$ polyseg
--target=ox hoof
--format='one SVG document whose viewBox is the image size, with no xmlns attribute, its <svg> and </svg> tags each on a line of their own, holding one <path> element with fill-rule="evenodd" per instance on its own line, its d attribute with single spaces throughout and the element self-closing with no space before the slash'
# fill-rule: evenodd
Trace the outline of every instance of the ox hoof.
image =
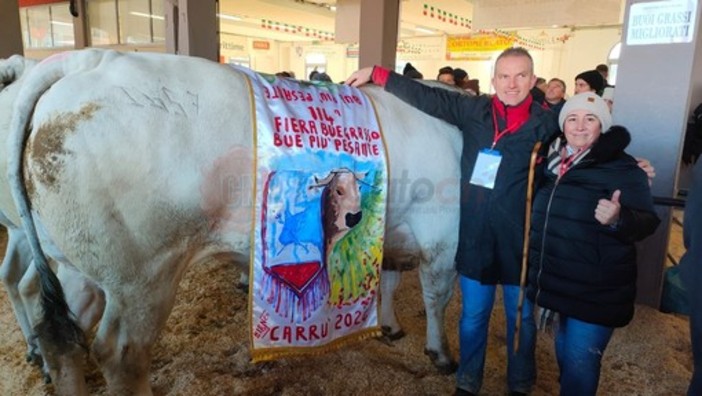
<svg viewBox="0 0 702 396">
<path fill-rule="evenodd" d="M 440 374 L 445 375 L 450 375 L 456 372 L 458 365 L 455 361 L 449 359 L 448 361 L 440 361 L 439 355 L 436 351 L 432 351 L 425 349 L 424 352 L 429 358 Z"/>
<path fill-rule="evenodd" d="M 52 380 L 49 374 L 47 373 L 43 373 L 42 377 L 45 385 L 48 385 L 52 383 Z"/>
<path fill-rule="evenodd" d="M 394 341 L 398 340 L 402 338 L 406 335 L 403 330 L 400 329 L 400 330 L 394 333 L 393 333 L 391 328 L 388 326 L 382 326 L 381 329 L 383 336 L 388 339 L 392 341 Z"/>
</svg>

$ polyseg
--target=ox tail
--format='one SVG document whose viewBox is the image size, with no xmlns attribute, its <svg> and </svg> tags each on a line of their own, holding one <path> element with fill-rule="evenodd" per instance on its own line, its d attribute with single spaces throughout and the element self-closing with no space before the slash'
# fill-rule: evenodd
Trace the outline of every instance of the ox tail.
<svg viewBox="0 0 702 396">
<path fill-rule="evenodd" d="M 10 189 L 32 252 L 35 266 L 40 278 L 40 289 L 42 314 L 40 322 L 34 330 L 45 346 L 52 348 L 48 351 L 60 354 L 68 353 L 77 345 L 86 348 L 85 336 L 69 309 L 59 280 L 49 265 L 48 261 L 42 250 L 30 208 L 30 202 L 23 178 L 24 147 L 31 127 L 30 122 L 36 104 L 41 96 L 55 83 L 69 73 L 65 71 L 71 69 L 65 58 L 71 55 L 60 54 L 49 58 L 32 68 L 26 77 L 15 102 L 7 143 L 8 159 L 8 174 Z"/>
</svg>

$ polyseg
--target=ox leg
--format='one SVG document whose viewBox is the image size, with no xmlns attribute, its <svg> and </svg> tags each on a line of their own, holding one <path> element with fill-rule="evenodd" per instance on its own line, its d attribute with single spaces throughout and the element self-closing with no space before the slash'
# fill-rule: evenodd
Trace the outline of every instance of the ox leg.
<svg viewBox="0 0 702 396">
<path fill-rule="evenodd" d="M 8 228 L 8 240 L 6 253 L 0 268 L 0 278 L 5 286 L 18 323 L 27 343 L 28 349 L 26 357 L 28 362 L 32 362 L 34 364 L 41 365 L 41 356 L 38 350 L 38 346 L 33 336 L 29 309 L 30 305 L 26 305 L 22 298 L 20 284 L 31 262 L 31 254 L 24 233 L 21 229 L 13 228 Z"/>
<path fill-rule="evenodd" d="M 440 254 L 433 263 L 424 263 L 419 267 L 420 278 L 427 319 L 427 333 L 425 351 L 439 371 L 447 374 L 455 371 L 457 365 L 451 357 L 444 325 L 445 321 L 445 309 L 452 295 L 457 273 L 453 267 L 453 252 L 446 252 Z"/>
<path fill-rule="evenodd" d="M 94 282 L 84 276 L 70 265 L 59 265 L 57 275 L 63 288 L 65 297 L 71 311 L 76 317 L 79 326 L 85 333 L 89 332 L 96 324 L 103 314 L 105 303 L 104 293 Z"/>
<path fill-rule="evenodd" d="M 149 379 L 152 347 L 165 324 L 174 304 L 174 300 L 177 283 L 169 279 L 160 278 L 146 284 L 120 284 L 117 289 L 105 290 L 107 303 L 92 346 L 93 353 L 107 382 L 109 393 L 116 395 L 152 395 Z"/>
<path fill-rule="evenodd" d="M 381 276 L 381 317 L 380 317 L 382 333 L 391 340 L 396 340 L 401 338 L 405 335 L 397 319 L 394 308 L 394 294 L 401 280 L 401 271 L 383 269 Z"/>
</svg>

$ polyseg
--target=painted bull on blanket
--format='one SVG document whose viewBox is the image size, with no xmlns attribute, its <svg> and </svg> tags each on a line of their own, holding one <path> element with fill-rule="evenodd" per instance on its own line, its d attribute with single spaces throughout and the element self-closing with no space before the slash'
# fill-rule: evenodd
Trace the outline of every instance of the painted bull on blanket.
<svg viewBox="0 0 702 396">
<path fill-rule="evenodd" d="M 249 258 L 251 209 L 240 204 L 252 190 L 252 121 L 249 86 L 244 76 L 231 68 L 200 59 L 165 55 L 87 50 L 50 58 L 31 69 L 17 97 L 8 140 L 10 182 L 41 275 L 45 321 L 38 336 L 56 384 L 63 394 L 86 394 L 82 368 L 82 350 L 74 345 L 83 339 L 80 331 L 69 319 L 68 310 L 40 251 L 79 271 L 103 289 L 107 303 L 90 348 L 113 394 L 152 394 L 148 380 L 151 349 L 172 309 L 178 284 L 188 266 L 214 255 L 228 254 L 237 262 L 246 263 Z M 415 110 L 376 87 L 364 91 L 373 98 L 387 143 L 391 180 L 388 200 L 384 267 L 391 270 L 419 265 L 427 316 L 426 351 L 440 368 L 451 364 L 444 328 L 444 310 L 454 286 L 455 274 L 453 263 L 458 233 L 458 188 L 461 139 L 457 130 Z M 402 332 L 392 309 L 392 295 L 400 280 L 398 271 L 384 271 L 381 280 L 381 323 L 390 335 Z M 232 178 L 246 183 L 228 183 Z"/>
<path fill-rule="evenodd" d="M 2 144 L 0 148 L 0 181 L 0 225 L 7 227 L 8 237 L 7 249 L 0 267 L 0 278 L 7 292 L 20 328 L 28 346 L 26 360 L 38 365 L 42 364 L 41 354 L 32 330 L 37 321 L 35 313 L 39 295 L 38 273 L 30 266 L 32 255 L 23 229 L 20 225 L 20 219 L 11 196 L 7 178 L 6 145 Z M 71 310 L 77 314 L 80 326 L 85 329 L 92 327 L 101 316 L 104 303 L 101 291 L 87 279 L 71 268 L 61 265 L 58 269 L 58 275 L 67 296 Z M 27 72 L 35 65 L 36 61 L 26 59 L 20 56 L 14 56 L 0 62 L 0 125 L 0 141 L 5 142 L 9 129 L 11 113 L 17 94 Z M 48 371 L 44 367 L 44 375 L 48 380 Z"/>
</svg>

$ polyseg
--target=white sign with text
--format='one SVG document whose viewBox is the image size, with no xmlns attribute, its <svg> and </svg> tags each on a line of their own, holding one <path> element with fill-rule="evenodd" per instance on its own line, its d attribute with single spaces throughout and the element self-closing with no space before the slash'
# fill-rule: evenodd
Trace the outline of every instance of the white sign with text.
<svg viewBox="0 0 702 396">
<path fill-rule="evenodd" d="M 668 44 L 675 43 L 688 43 L 692 41 L 694 33 L 697 10 L 697 0 L 668 0 L 635 4 L 631 6 L 626 41 L 628 45 Z"/>
</svg>

